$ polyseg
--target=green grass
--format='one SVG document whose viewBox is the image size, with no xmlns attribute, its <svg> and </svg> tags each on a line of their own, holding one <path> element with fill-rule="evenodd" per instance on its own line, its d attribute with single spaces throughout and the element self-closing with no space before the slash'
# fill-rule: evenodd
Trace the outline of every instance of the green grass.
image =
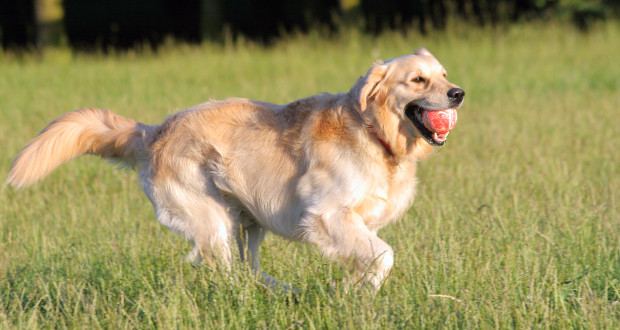
<svg viewBox="0 0 620 330">
<path fill-rule="evenodd" d="M 620 25 L 611 21 L 584 35 L 565 25 L 518 26 L 498 31 L 457 27 L 452 34 L 412 35 L 387 34 L 374 39 L 349 30 L 332 41 L 316 35 L 294 36 L 270 49 L 244 43 L 217 45 L 166 47 L 157 54 L 76 55 L 65 49 L 47 49 L 42 55 L 19 58 L 0 52 L 0 173 L 7 175 L 13 156 L 52 119 L 67 111 L 84 106 L 98 106 L 147 123 L 160 122 L 166 115 L 209 99 L 239 96 L 282 103 L 321 92 L 345 92 L 376 58 L 386 59 L 407 53 L 424 44 L 447 67 L 450 79 L 468 92 L 457 126 L 444 149 L 420 164 L 418 196 L 411 211 L 402 220 L 379 233 L 396 250 L 396 266 L 378 295 L 348 290 L 341 280 L 346 274 L 312 248 L 270 236 L 260 249 L 264 269 L 275 277 L 293 284 L 303 291 L 295 305 L 289 297 L 265 290 L 244 266 L 236 265 L 230 277 L 204 266 L 193 267 L 182 260 L 190 245 L 157 223 L 150 205 L 138 186 L 136 173 L 121 171 L 95 157 L 84 157 L 66 164 L 36 186 L 18 191 L 4 185 L 0 189 L 0 328 L 336 328 L 620 328 L 620 121 L 617 108 L 620 104 Z"/>
</svg>

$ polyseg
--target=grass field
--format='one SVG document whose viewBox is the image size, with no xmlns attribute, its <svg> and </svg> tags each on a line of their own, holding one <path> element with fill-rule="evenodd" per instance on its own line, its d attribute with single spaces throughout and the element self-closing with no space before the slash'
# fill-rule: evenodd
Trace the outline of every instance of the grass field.
<svg viewBox="0 0 620 330">
<path fill-rule="evenodd" d="M 47 49 L 42 55 L 19 58 L 0 52 L 0 176 L 7 175 L 13 156 L 52 119 L 67 111 L 84 106 L 98 106 L 147 123 L 160 122 L 166 115 L 209 99 L 239 96 L 282 103 L 321 92 L 346 92 L 377 58 L 386 59 L 407 53 L 424 44 L 447 68 L 451 80 L 467 90 L 466 103 L 446 146 L 419 166 L 419 193 L 412 209 L 402 220 L 379 233 L 396 250 L 396 267 L 378 295 L 348 290 L 341 279 L 347 275 L 311 247 L 269 236 L 260 250 L 265 271 L 303 290 L 296 304 L 288 296 L 267 291 L 244 266 L 235 266 L 231 277 L 203 266 L 193 267 L 182 259 L 191 246 L 157 223 L 148 200 L 138 188 L 136 173 L 121 171 L 95 157 L 83 157 L 64 165 L 38 185 L 17 191 L 5 185 L 0 187 L 0 328 L 380 328 L 620 328 L 620 74 L 620 23 L 607 23 L 584 35 L 565 25 L 518 26 L 498 31 L 460 27 L 450 34 L 411 35 L 387 34 L 375 39 L 350 31 L 330 41 L 315 35 L 297 36 L 268 49 L 241 42 L 224 45 L 166 47 L 157 54 L 130 53 L 113 56 L 73 54 L 67 49 Z"/>
</svg>

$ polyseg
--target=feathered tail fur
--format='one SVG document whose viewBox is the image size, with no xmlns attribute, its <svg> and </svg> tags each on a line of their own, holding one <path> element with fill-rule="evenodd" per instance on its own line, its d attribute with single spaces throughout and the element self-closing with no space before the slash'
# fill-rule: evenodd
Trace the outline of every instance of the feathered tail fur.
<svg viewBox="0 0 620 330">
<path fill-rule="evenodd" d="M 86 154 L 100 155 L 101 157 L 120 161 L 131 166 L 143 158 L 148 157 L 144 140 L 151 127 L 133 120 L 122 117 L 109 111 L 93 108 L 84 108 L 63 115 L 52 122 L 19 153 L 12 165 L 7 182 L 17 188 L 32 184 L 46 176 L 61 164 L 75 157 Z"/>
</svg>

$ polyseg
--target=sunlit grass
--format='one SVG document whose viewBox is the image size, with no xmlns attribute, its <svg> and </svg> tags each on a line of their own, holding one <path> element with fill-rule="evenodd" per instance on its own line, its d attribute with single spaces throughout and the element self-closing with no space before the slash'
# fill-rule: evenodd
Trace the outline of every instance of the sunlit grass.
<svg viewBox="0 0 620 330">
<path fill-rule="evenodd" d="M 396 267 L 379 294 L 348 292 L 340 280 L 345 274 L 311 248 L 270 236 L 261 248 L 262 263 L 267 272 L 303 290 L 296 305 L 289 297 L 268 292 L 240 265 L 228 276 L 201 266 L 196 268 L 182 261 L 190 246 L 157 223 L 150 204 L 139 189 L 135 173 L 120 171 L 94 157 L 83 157 L 63 166 L 36 186 L 18 191 L 3 185 L 0 189 L 0 328 L 27 327 L 133 328 L 140 327 L 237 327 L 374 328 L 397 327 L 492 327 L 617 328 L 620 324 L 620 232 L 619 195 L 620 133 L 617 109 L 620 104 L 620 25 L 608 22 L 585 35 L 563 25 L 518 26 L 499 31 L 457 26 L 451 32 L 426 36 L 389 34 L 374 39 L 351 30 L 329 41 L 317 34 L 291 37 L 269 49 L 242 42 L 217 45 L 166 47 L 156 53 L 131 52 L 111 56 L 76 54 L 67 49 L 48 49 L 40 56 L 18 58 L 0 52 L 0 173 L 7 173 L 14 155 L 50 121 L 65 112 L 83 106 L 98 106 L 147 123 L 160 122 L 166 115 L 213 98 L 244 97 L 282 103 L 321 92 L 346 92 L 377 58 L 386 59 L 407 53 L 422 45 L 432 51 L 449 71 L 449 78 L 467 91 L 466 103 L 459 115 L 459 123 L 444 148 L 419 166 L 419 194 L 411 211 L 402 220 L 379 233 L 396 250 Z"/>
</svg>

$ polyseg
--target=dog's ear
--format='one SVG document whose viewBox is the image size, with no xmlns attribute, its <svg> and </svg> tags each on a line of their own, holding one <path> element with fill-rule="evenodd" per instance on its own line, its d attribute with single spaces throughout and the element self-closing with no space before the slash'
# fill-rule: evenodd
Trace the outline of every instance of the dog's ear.
<svg viewBox="0 0 620 330">
<path fill-rule="evenodd" d="M 430 56 L 434 57 L 434 55 L 428 51 L 425 47 L 423 47 L 416 49 L 414 52 L 415 55 L 421 55 Z"/>
<path fill-rule="evenodd" d="M 372 67 L 368 72 L 365 77 L 362 78 L 362 82 L 363 84 L 359 93 L 359 99 L 360 109 L 362 112 L 366 110 L 369 101 L 373 99 L 381 88 L 381 85 L 387 73 L 387 64 L 379 63 Z"/>
</svg>

